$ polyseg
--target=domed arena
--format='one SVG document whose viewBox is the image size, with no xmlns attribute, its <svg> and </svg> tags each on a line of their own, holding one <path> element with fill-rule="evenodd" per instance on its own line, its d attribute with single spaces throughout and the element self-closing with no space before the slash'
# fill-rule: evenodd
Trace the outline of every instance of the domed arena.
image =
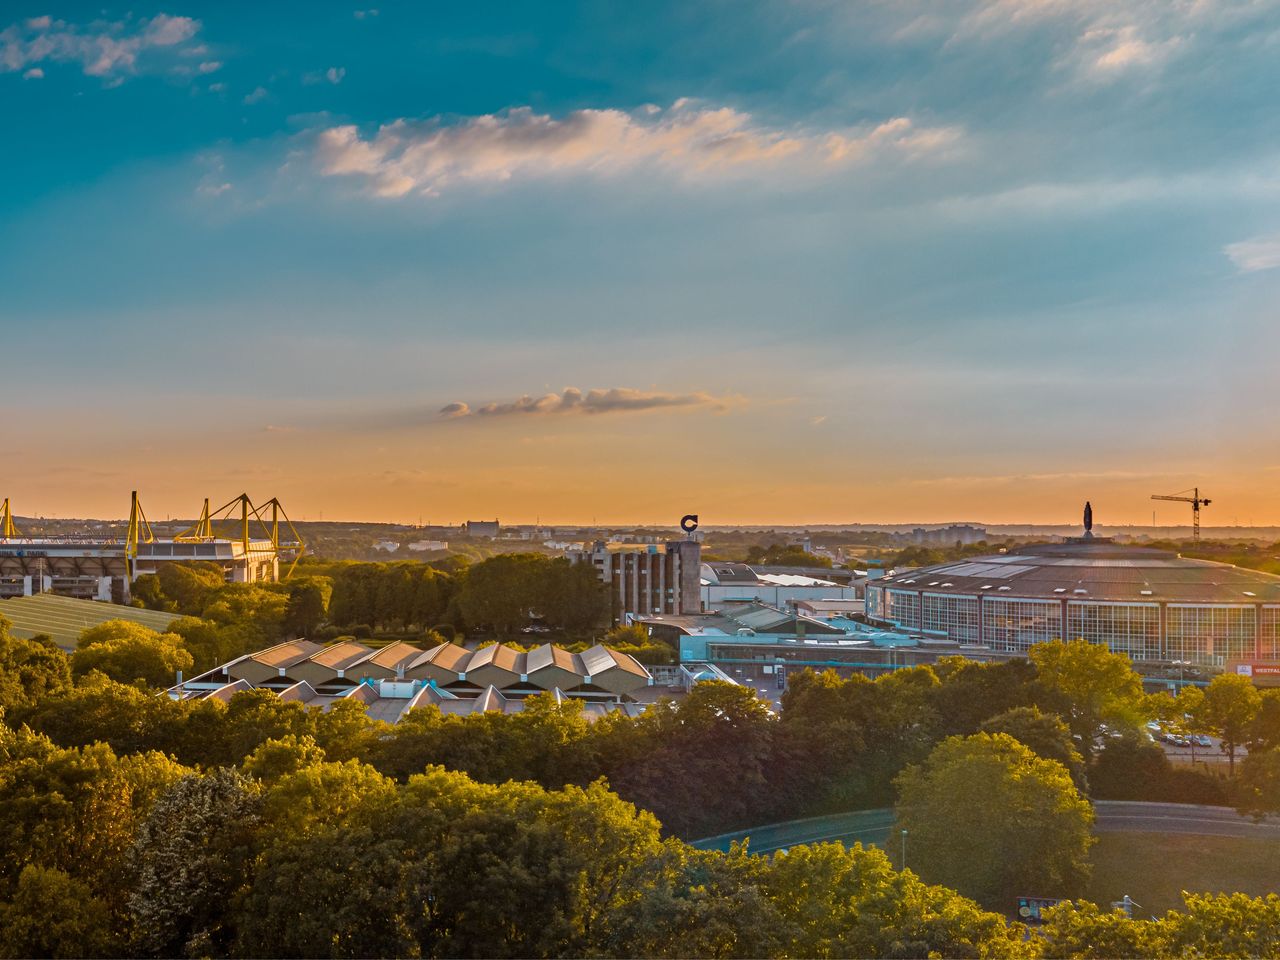
<svg viewBox="0 0 1280 960">
<path fill-rule="evenodd" d="M 1021 547 L 1017 552 L 949 562 L 878 579 L 867 586 L 866 609 L 868 618 L 926 638 L 941 638 L 1002 653 L 1024 653 L 1034 644 L 1057 639 L 1086 639 L 1139 661 L 1188 663 L 1219 668 L 1234 662 L 1280 661 L 1280 577 L 1216 562 L 1184 558 L 1172 552 L 1118 544 L 1086 534 L 1062 543 Z"/>
</svg>

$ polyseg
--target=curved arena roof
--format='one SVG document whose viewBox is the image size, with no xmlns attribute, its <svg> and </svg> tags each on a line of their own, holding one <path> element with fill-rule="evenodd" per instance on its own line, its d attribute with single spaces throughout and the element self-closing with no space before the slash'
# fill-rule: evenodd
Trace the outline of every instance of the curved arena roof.
<svg viewBox="0 0 1280 960">
<path fill-rule="evenodd" d="M 1015 554 L 1001 554 L 946 563 L 881 578 L 874 585 L 923 592 L 970 596 L 997 595 L 1044 599 L 1089 599 L 1109 601 L 1233 604 L 1280 603 L 1280 576 L 1211 561 L 1184 558 L 1174 553 L 1147 548 L 1118 545 L 1107 540 L 1079 538 L 1065 543 L 1023 547 Z"/>
</svg>

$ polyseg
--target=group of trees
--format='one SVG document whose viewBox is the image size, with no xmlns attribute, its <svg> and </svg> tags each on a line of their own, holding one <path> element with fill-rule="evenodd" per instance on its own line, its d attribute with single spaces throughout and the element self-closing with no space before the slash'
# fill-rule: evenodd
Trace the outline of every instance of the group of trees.
<svg viewBox="0 0 1280 960">
<path fill-rule="evenodd" d="M 334 637 L 346 632 L 360 637 L 380 633 L 401 636 L 421 635 L 433 630 L 448 637 L 461 630 L 507 637 L 537 621 L 554 630 L 580 635 L 593 632 L 609 623 L 609 594 L 590 565 L 527 553 L 498 555 L 472 565 L 451 560 L 434 563 L 407 561 L 374 563 L 330 562 L 303 564 L 298 575 L 283 583 L 227 584 L 218 565 L 197 562 L 165 564 L 157 574 L 140 576 L 134 586 L 135 601 L 147 607 L 182 614 L 203 623 L 184 623 L 172 628 L 186 640 L 199 670 L 213 665 L 206 656 L 237 655 L 287 637 Z"/>
<path fill-rule="evenodd" d="M 875 679 L 804 672 L 793 676 L 779 715 L 747 688 L 712 683 L 632 718 L 616 713 L 589 723 L 578 705 L 538 696 L 521 713 L 450 716 L 422 707 L 393 726 L 370 718 L 355 701 L 321 712 L 258 690 L 221 700 L 174 701 L 155 694 L 186 655 L 184 626 L 229 623 L 253 598 L 188 576 L 164 594 L 224 620 L 184 618 L 166 635 L 118 622 L 89 630 L 71 657 L 44 640 L 14 639 L 0 620 L 0 873 L 0 955 L 548 956 L 1127 955 L 1211 955 L 1231 926 L 1235 940 L 1274 953 L 1280 901 L 1200 898 L 1161 921 L 1129 921 L 1086 904 L 1065 906 L 1031 939 L 994 912 L 1028 889 L 1074 893 L 1088 872 L 1092 796 L 1203 800 L 1219 781 L 1184 770 L 1175 778 L 1163 753 L 1140 733 L 1150 716 L 1185 716 L 1250 750 L 1241 773 L 1256 811 L 1280 809 L 1280 698 L 1220 677 L 1201 694 L 1147 697 L 1124 659 L 1086 642 L 1042 644 L 1026 660 L 990 664 L 956 658 Z M 897 825 L 911 835 L 911 872 L 898 872 L 880 851 L 802 846 L 775 858 L 695 851 L 681 840 L 803 815 L 896 805 Z M 292 596 L 270 608 L 287 617 Z"/>
</svg>

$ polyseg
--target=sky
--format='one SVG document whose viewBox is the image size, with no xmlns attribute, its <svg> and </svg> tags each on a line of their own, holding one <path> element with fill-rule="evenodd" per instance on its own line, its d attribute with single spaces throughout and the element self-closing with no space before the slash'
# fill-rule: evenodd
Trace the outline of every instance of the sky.
<svg viewBox="0 0 1280 960">
<path fill-rule="evenodd" d="M 1276 385 L 1280 267 L 1280 4 L 1266 0 L 923 0 L 309 5 L 222 2 L 113 6 L 14 2 L 0 7 L 0 324 L 5 362 L 0 404 L 1 491 L 20 515 L 120 517 L 137 488 L 151 516 L 193 516 L 202 498 L 280 497 L 293 516 L 436 523 L 496 517 L 508 522 L 672 523 L 691 511 L 708 523 L 1074 522 L 1087 498 L 1101 524 L 1188 521 L 1190 510 L 1148 499 L 1198 486 L 1213 498 L 1205 523 L 1280 524 L 1280 424 Z"/>
</svg>

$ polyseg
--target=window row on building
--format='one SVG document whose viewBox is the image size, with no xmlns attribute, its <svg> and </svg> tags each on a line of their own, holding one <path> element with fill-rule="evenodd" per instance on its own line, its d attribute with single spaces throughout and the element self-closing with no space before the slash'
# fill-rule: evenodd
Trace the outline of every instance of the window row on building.
<svg viewBox="0 0 1280 960">
<path fill-rule="evenodd" d="M 955 595 L 871 587 L 867 593 L 867 616 L 873 620 L 890 622 L 899 628 L 967 643 L 981 643 L 999 652 L 1024 653 L 1034 644 L 1062 638 L 1089 640 L 1136 660 L 1159 661 L 1183 660 L 1207 666 L 1222 666 L 1233 660 L 1280 660 L 1280 605 L 1220 603 L 1136 602 Z"/>
</svg>

